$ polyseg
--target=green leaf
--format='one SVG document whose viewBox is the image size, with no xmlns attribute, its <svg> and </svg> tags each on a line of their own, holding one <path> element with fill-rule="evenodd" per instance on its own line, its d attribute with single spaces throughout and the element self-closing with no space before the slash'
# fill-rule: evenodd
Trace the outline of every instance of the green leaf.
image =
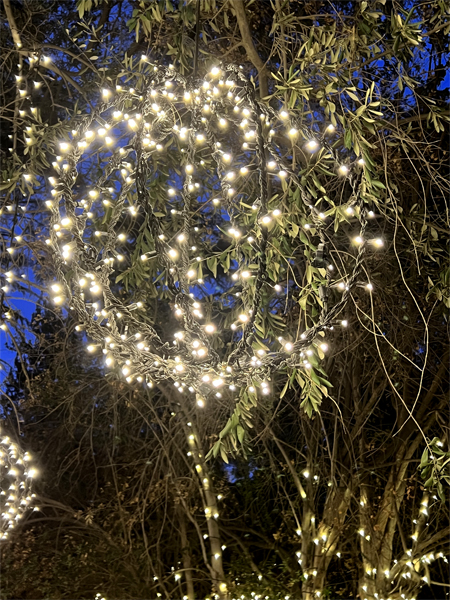
<svg viewBox="0 0 450 600">
<path fill-rule="evenodd" d="M 352 145 L 352 131 L 349 129 L 348 128 L 345 132 L 344 137 L 344 144 L 346 148 L 351 149 Z"/>
<path fill-rule="evenodd" d="M 386 189 L 385 185 L 380 181 L 376 180 L 372 180 L 372 185 L 380 189 Z"/>
<path fill-rule="evenodd" d="M 284 396 L 289 387 L 289 381 L 290 380 L 286 381 L 285 386 L 284 385 L 283 389 L 280 394 L 280 398 L 281 400 Z"/>
<path fill-rule="evenodd" d="M 228 464 L 229 462 L 228 457 L 225 451 L 225 450 L 221 444 L 220 449 L 220 451 L 221 457 L 224 462 Z"/>
<path fill-rule="evenodd" d="M 346 90 L 346 92 L 350 98 L 351 98 L 355 101 L 359 102 L 360 101 L 357 95 L 352 92 L 351 92 L 348 90 Z"/>
<path fill-rule="evenodd" d="M 207 265 L 210 270 L 213 274 L 216 279 L 217 275 L 217 258 L 215 257 L 211 257 L 207 259 Z"/>
<path fill-rule="evenodd" d="M 428 450 L 426 447 L 422 454 L 420 465 L 420 469 L 423 469 L 428 463 Z"/>
</svg>

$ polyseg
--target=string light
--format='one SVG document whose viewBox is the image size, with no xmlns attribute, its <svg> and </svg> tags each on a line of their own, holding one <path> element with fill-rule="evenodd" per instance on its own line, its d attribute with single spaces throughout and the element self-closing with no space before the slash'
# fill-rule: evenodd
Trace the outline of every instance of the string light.
<svg viewBox="0 0 450 600">
<path fill-rule="evenodd" d="M 177 380 L 179 393 L 192 393 L 199 408 L 218 395 L 218 386 L 230 393 L 245 386 L 257 393 L 270 394 L 267 381 L 275 371 L 299 364 L 306 369 L 312 368 L 309 361 L 298 362 L 301 352 L 309 356 L 315 339 L 333 325 L 358 282 L 365 245 L 366 211 L 359 194 L 362 169 L 355 162 L 342 165 L 338 154 L 325 138 L 336 129 L 326 125 L 322 135 L 314 131 L 314 136 L 286 110 L 277 111 L 256 99 L 252 86 L 237 67 L 215 67 L 203 82 L 183 78 L 174 69 L 156 66 L 143 91 L 122 87 L 101 90 L 98 106 L 75 126 L 71 139 L 60 141 L 59 148 L 64 155 L 56 158 L 57 174 L 49 179 L 53 199 L 46 202 L 52 220 L 48 246 L 54 257 L 56 280 L 50 287 L 55 305 L 68 305 L 88 336 L 87 351 L 105 353 L 105 366 L 119 370 L 128 382 Z M 267 251 L 271 235 L 279 235 L 278 227 L 284 223 L 283 207 L 271 207 L 266 185 L 272 177 L 274 184 L 298 187 L 305 207 L 309 207 L 308 225 L 303 226 L 318 236 L 324 246 L 322 262 L 328 269 L 320 320 L 297 339 L 277 345 L 276 340 L 264 340 L 264 348 L 254 348 L 251 342 L 262 307 L 262 292 L 280 293 L 290 287 L 267 281 Z M 328 292 L 339 284 L 332 279 L 332 268 L 326 261 L 327 210 L 317 211 L 309 193 L 277 146 L 275 132 L 312 151 L 311 160 L 323 149 L 354 188 L 354 211 L 361 225 L 353 271 L 346 276 L 340 297 L 333 306 Z M 232 348 L 228 355 L 219 355 L 215 348 L 217 332 L 216 314 L 209 315 L 203 302 L 203 265 L 206 260 L 197 249 L 205 246 L 205 233 L 192 222 L 189 207 L 198 200 L 203 181 L 213 178 L 211 204 L 227 230 L 230 250 L 249 242 L 257 258 L 250 261 L 236 251 L 238 265 L 231 280 L 237 284 Z M 113 284 L 127 264 L 132 236 L 124 232 L 130 219 L 136 223 L 146 214 L 153 249 L 140 255 L 144 268 L 157 268 L 158 276 L 173 299 L 174 319 L 179 319 L 181 334 L 169 341 L 159 336 L 148 320 L 140 317 L 139 302 L 131 304 L 115 296 Z M 171 217 L 180 229 L 169 240 L 166 220 L 152 204 L 147 185 L 157 169 L 158 153 L 178 146 L 183 182 L 179 178 L 166 183 Z M 78 165 L 98 143 L 106 154 L 104 172 L 78 202 L 73 198 Z M 242 184 L 252 177 L 259 183 L 250 218 L 240 204 Z M 231 151 L 233 139 L 241 138 L 244 152 Z M 91 239 L 92 219 L 103 223 Z M 318 346 L 323 353 L 329 348 L 325 341 Z M 147 57 L 141 56 L 146 69 L 149 64 Z"/>
<path fill-rule="evenodd" d="M 18 444 L 12 441 L 10 437 L 0 431 L 0 492 L 2 512 L 0 519 L 0 540 L 6 540 L 13 529 L 30 509 L 38 510 L 35 501 L 35 495 L 32 491 L 33 480 L 38 474 L 37 470 L 32 466 L 32 457 L 29 452 L 24 452 Z"/>
</svg>

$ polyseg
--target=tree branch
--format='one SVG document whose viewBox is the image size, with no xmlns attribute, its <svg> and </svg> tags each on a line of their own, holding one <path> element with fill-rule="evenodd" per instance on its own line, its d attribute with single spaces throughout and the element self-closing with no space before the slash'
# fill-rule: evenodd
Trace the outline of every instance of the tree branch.
<svg viewBox="0 0 450 600">
<path fill-rule="evenodd" d="M 14 42 L 19 50 L 22 46 L 21 39 L 14 18 L 9 0 L 3 0 L 3 2 L 7 18 L 11 31 Z"/>
<path fill-rule="evenodd" d="M 267 70 L 265 64 L 260 57 L 254 46 L 245 10 L 244 1 L 242 0 L 230 0 L 231 5 L 234 9 L 242 40 L 242 45 L 245 49 L 250 60 L 257 69 L 258 69 L 260 98 L 266 97 L 268 94 L 268 89 Z"/>
</svg>

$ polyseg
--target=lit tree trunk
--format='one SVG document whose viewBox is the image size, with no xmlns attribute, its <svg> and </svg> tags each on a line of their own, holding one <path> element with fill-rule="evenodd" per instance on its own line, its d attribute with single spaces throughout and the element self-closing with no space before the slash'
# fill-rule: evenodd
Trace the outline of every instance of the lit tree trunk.
<svg viewBox="0 0 450 600">
<path fill-rule="evenodd" d="M 208 556 L 205 544 L 198 526 L 197 528 L 205 562 L 211 576 L 213 592 L 219 600 L 229 600 L 228 589 L 223 567 L 222 554 L 222 544 L 218 522 L 219 514 L 216 495 L 214 491 L 212 479 L 210 475 L 201 441 L 201 437 L 194 421 L 197 417 L 191 410 L 181 395 L 174 400 L 170 387 L 160 384 L 160 388 L 171 403 L 176 407 L 183 419 L 182 425 L 186 436 L 189 449 L 189 455 L 193 461 L 199 479 L 201 495 L 208 533 L 207 538 L 209 545 L 210 556 Z"/>
<path fill-rule="evenodd" d="M 195 595 L 192 574 L 192 567 L 190 551 L 190 547 L 187 534 L 185 516 L 180 506 L 179 511 L 179 515 L 180 535 L 182 547 L 182 559 L 186 583 L 188 600 L 195 600 Z"/>
<path fill-rule="evenodd" d="M 305 488 L 301 482 L 299 476 L 281 442 L 273 435 L 274 440 L 281 453 L 293 479 L 299 495 L 303 502 L 301 525 L 297 532 L 301 537 L 301 551 L 297 554 L 298 562 L 302 569 L 304 580 L 302 587 L 302 600 L 316 600 L 321 597 L 326 581 L 327 570 L 332 559 L 336 552 L 352 496 L 352 492 L 349 486 L 338 488 L 330 486 L 321 520 L 317 525 L 317 518 L 313 510 L 314 480 L 314 470 L 312 457 L 309 461 L 308 466 L 303 473 L 306 479 Z"/>
<path fill-rule="evenodd" d="M 188 437 L 189 448 L 195 461 L 195 467 L 201 483 L 202 497 L 208 532 L 208 537 L 211 555 L 207 565 L 211 574 L 213 585 L 213 592 L 222 600 L 228 600 L 228 592 L 223 567 L 220 530 L 218 525 L 219 513 L 216 495 L 213 488 L 213 484 L 204 458 L 204 454 L 199 436 L 193 426 L 192 432 Z"/>
</svg>

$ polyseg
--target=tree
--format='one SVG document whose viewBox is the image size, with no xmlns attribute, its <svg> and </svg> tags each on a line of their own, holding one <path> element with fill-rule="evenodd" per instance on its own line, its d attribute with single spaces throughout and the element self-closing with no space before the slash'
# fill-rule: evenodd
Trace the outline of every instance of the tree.
<svg viewBox="0 0 450 600">
<path fill-rule="evenodd" d="M 247 78 L 253 76 L 267 110 L 285 110 L 291 120 L 318 133 L 331 123 L 330 143 L 337 156 L 353 162 L 362 157 L 358 205 L 350 179 L 336 176 L 333 158 L 306 152 L 297 138 L 278 135 L 275 142 L 283 159 L 296 166 L 290 178 L 272 181 L 269 208 L 283 213 L 272 230 L 266 258 L 272 286 L 286 280 L 285 296 L 265 291 L 254 334 L 253 351 L 271 351 L 277 335 L 292 345 L 302 331 L 320 322 L 328 280 L 322 268 L 333 264 L 343 280 L 361 258 L 358 227 L 362 208 L 375 214 L 362 229 L 380 250 L 364 252 L 364 276 L 356 277 L 343 318 L 344 327 L 327 331 L 328 359 L 320 338 L 308 347 L 311 370 L 288 364 L 271 373 L 270 394 L 255 396 L 248 381 L 237 399 L 232 395 L 201 408 L 165 380 L 146 390 L 114 370 L 104 381 L 101 360 L 73 360 L 85 340 L 82 333 L 59 345 L 52 316 L 49 343 L 58 353 L 41 375 L 31 371 L 9 395 L 24 416 L 26 430 L 50 472 L 71 480 L 63 455 L 75 456 L 71 465 L 77 485 L 66 495 L 66 485 L 44 484 L 41 521 L 62 523 L 68 536 L 60 561 L 43 580 L 38 593 L 92 597 L 97 589 L 109 597 L 204 596 L 271 595 L 311 598 L 329 595 L 366 598 L 416 597 L 424 584 L 445 582 L 443 567 L 448 536 L 445 463 L 448 438 L 445 415 L 448 386 L 448 340 L 446 334 L 449 268 L 446 253 L 448 182 L 443 171 L 447 151 L 442 145 L 449 121 L 442 81 L 448 48 L 440 34 L 449 30 L 448 14 L 443 3 L 340 3 L 335 9 L 321 2 L 248 5 L 236 1 L 200 3 L 200 69 L 212 66 L 220 55 L 242 65 Z M 68 38 L 61 37 L 50 64 L 39 59 L 49 41 L 18 22 L 19 16 L 6 1 L 6 44 L 17 44 L 9 56 L 32 57 L 27 77 L 40 72 L 57 77 L 49 91 L 66 82 L 79 102 L 55 101 L 75 118 L 56 124 L 57 110 L 40 120 L 47 107 L 40 101 L 22 150 L 15 141 L 21 124 L 20 85 L 4 94 L 4 112 L 12 100 L 13 156 L 6 169 L 5 259 L 19 261 L 23 239 L 12 242 L 20 204 L 9 199 L 33 192 L 23 173 L 41 187 L 31 197 L 39 213 L 20 217 L 29 259 L 42 266 L 33 287 L 50 279 L 50 265 L 42 238 L 48 237 L 48 217 L 39 210 L 51 153 L 78 123 L 77 110 L 95 110 L 101 102 L 94 90 L 132 79 L 135 90 L 143 89 L 151 71 L 141 54 L 189 73 L 195 56 L 195 4 L 80 2 L 77 11 L 92 24 L 73 25 L 73 4 L 62 10 L 69 25 Z M 205 205 L 192 215 L 204 230 L 200 255 L 205 275 L 215 284 L 194 290 L 223 333 L 212 341 L 210 351 L 224 357 L 240 342 L 228 329 L 242 313 L 242 302 L 255 297 L 256 276 L 234 283 L 229 274 L 247 262 L 252 273 L 253 243 L 242 244 L 242 255 L 221 229 L 222 212 Z M 129 239 L 122 253 L 127 267 L 111 285 L 123 303 L 144 303 L 142 320 L 169 344 L 176 330 L 166 263 L 142 263 L 140 257 L 159 248 L 148 219 L 122 220 Z M 179 233 L 177 200 L 167 200 L 167 181 L 176 180 L 177 158 L 172 147 L 147 182 L 168 239 Z M 75 188 L 82 199 L 105 166 L 108 157 L 102 148 L 86 163 Z M 55 572 L 75 555 L 83 556 L 85 577 L 54 588 Z M 256 187 L 249 176 L 242 185 L 249 204 L 236 210 L 237 224 L 260 233 L 251 209 Z M 23 363 L 32 345 L 24 346 L 21 324 L 10 309 L 7 329 L 18 325 L 16 343 Z M 112 551 L 121 568 L 99 575 L 92 564 L 104 564 Z M 30 520 L 29 547 L 35 548 L 43 536 L 38 519 Z M 65 341 L 74 321 L 57 309 Z M 91 227 L 103 232 L 112 216 L 106 210 Z M 33 22 L 41 22 L 48 5 L 32 5 Z M 42 432 L 53 428 L 52 445 L 44 452 Z M 117 20 L 126 16 L 132 36 L 127 37 Z M 328 302 L 337 305 L 339 289 L 330 288 Z M 35 352 L 38 356 L 50 354 L 46 343 Z M 311 222 L 311 203 L 322 224 Z M 128 54 L 119 65 L 114 48 Z M 63 65 L 70 55 L 79 70 Z M 22 551 L 18 538 L 12 561 Z M 8 277 L 13 287 L 18 285 L 15 272 Z M 236 136 L 229 136 L 239 158 Z M 363 287 L 368 280 L 374 288 L 369 294 Z M 99 251 L 94 234 L 88 242 Z M 33 400 L 39 390 L 40 409 Z"/>
</svg>

